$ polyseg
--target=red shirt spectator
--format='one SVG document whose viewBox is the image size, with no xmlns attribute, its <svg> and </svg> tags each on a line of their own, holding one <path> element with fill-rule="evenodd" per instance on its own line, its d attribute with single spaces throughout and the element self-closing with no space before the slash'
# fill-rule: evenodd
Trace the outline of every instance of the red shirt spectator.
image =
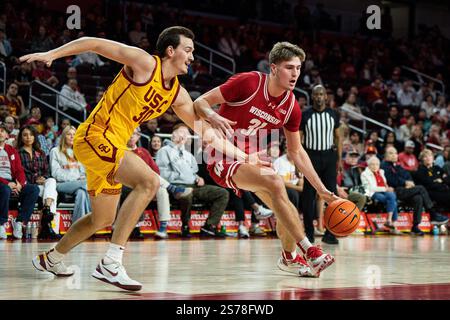
<svg viewBox="0 0 450 320">
<path fill-rule="evenodd" d="M 417 158 L 414 153 L 414 151 L 415 145 L 413 141 L 409 140 L 405 143 L 405 151 L 400 153 L 398 156 L 398 162 L 402 168 L 403 167 L 405 170 L 412 171 L 417 171 L 417 170 L 419 166 L 419 162 Z"/>
</svg>

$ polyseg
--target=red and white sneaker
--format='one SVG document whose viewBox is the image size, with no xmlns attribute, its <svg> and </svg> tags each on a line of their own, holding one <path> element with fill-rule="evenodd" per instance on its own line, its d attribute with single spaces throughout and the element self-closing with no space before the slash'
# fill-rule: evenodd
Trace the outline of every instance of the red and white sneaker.
<svg viewBox="0 0 450 320">
<path fill-rule="evenodd" d="M 128 276 L 124 267 L 120 262 L 114 262 L 109 264 L 105 264 L 103 258 L 97 266 L 95 270 L 92 274 L 93 277 L 104 282 L 111 284 L 125 290 L 132 291 L 138 291 L 142 289 L 142 284 L 132 279 Z"/>
<path fill-rule="evenodd" d="M 42 272 L 49 272 L 59 277 L 69 277 L 73 275 L 74 273 L 75 272 L 66 267 L 64 263 L 61 261 L 57 263 L 53 263 L 48 259 L 48 255 L 53 249 L 49 251 L 41 254 L 32 259 L 32 263 L 34 267 L 38 270 Z"/>
<path fill-rule="evenodd" d="M 335 259 L 334 257 L 329 254 L 324 253 L 320 247 L 318 246 L 311 246 L 307 251 L 305 257 L 305 258 L 313 273 L 317 275 L 318 274 L 327 268 L 332 264 L 334 263 Z"/>
<path fill-rule="evenodd" d="M 314 274 L 310 267 L 301 255 L 299 254 L 293 259 L 286 259 L 282 252 L 282 254 L 277 263 L 280 270 L 290 273 L 294 274 L 301 277 L 319 277 L 320 274 Z"/>
</svg>

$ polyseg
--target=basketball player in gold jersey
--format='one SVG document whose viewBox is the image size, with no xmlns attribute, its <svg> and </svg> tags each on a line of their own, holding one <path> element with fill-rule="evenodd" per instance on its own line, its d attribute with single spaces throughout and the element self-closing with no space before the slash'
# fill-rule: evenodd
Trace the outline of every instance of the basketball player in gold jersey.
<svg viewBox="0 0 450 320">
<path fill-rule="evenodd" d="M 91 51 L 124 65 L 88 118 L 77 130 L 74 142 L 74 155 L 86 168 L 88 189 L 92 206 L 92 212 L 75 222 L 55 247 L 33 259 L 33 266 L 39 270 L 50 272 L 58 276 L 70 276 L 74 273 L 64 265 L 62 259 L 70 250 L 102 228 L 109 226 L 115 221 L 115 226 L 110 245 L 105 255 L 91 276 L 126 290 L 136 291 L 141 289 L 142 285 L 128 276 L 122 264 L 122 256 L 126 242 L 139 217 L 155 194 L 159 185 L 159 177 L 136 155 L 127 149 L 126 144 L 136 127 L 148 120 L 160 116 L 171 106 L 179 117 L 193 129 L 196 118 L 190 96 L 185 89 L 180 86 L 176 75 L 187 74 L 189 64 L 193 61 L 194 35 L 190 29 L 176 26 L 165 29 L 159 36 L 156 46 L 159 56 L 153 56 L 141 49 L 104 39 L 85 37 L 73 41 L 51 51 L 26 55 L 19 59 L 23 62 L 42 61 L 48 66 L 56 59 Z M 134 189 L 122 205 L 116 219 L 116 209 L 119 201 L 122 184 Z M 209 128 L 206 123 L 202 129 Z"/>
</svg>

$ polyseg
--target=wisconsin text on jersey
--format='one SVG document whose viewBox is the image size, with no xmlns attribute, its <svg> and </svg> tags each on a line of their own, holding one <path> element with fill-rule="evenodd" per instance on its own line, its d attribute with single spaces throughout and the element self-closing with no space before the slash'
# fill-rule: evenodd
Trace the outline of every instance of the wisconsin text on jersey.
<svg viewBox="0 0 450 320">
<path fill-rule="evenodd" d="M 282 121 L 278 119 L 266 112 L 261 110 L 254 106 L 252 106 L 249 112 L 259 117 L 260 118 L 265 120 L 275 125 L 277 125 Z"/>
</svg>

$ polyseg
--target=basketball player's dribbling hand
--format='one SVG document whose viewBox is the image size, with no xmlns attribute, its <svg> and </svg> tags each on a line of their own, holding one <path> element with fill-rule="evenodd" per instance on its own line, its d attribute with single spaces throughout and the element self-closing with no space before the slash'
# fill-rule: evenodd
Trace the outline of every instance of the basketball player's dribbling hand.
<svg viewBox="0 0 450 320">
<path fill-rule="evenodd" d="M 338 200 L 342 199 L 341 198 L 337 196 L 333 193 L 329 191 L 323 191 L 325 192 L 319 193 L 319 195 L 323 200 L 329 204 L 334 201 Z"/>
<path fill-rule="evenodd" d="M 232 126 L 237 124 L 235 123 L 237 122 L 229 120 L 221 116 L 217 113 L 215 112 L 211 112 L 207 117 L 206 121 L 209 122 L 212 127 L 212 128 L 216 129 L 223 138 L 228 138 L 232 136 L 234 131 L 232 127 Z"/>
<path fill-rule="evenodd" d="M 20 62 L 25 62 L 30 63 L 34 61 L 39 61 L 44 62 L 47 67 L 50 67 L 52 63 L 53 59 L 53 58 L 49 52 L 42 52 L 38 53 L 34 53 L 22 56 L 19 59 Z"/>
</svg>

